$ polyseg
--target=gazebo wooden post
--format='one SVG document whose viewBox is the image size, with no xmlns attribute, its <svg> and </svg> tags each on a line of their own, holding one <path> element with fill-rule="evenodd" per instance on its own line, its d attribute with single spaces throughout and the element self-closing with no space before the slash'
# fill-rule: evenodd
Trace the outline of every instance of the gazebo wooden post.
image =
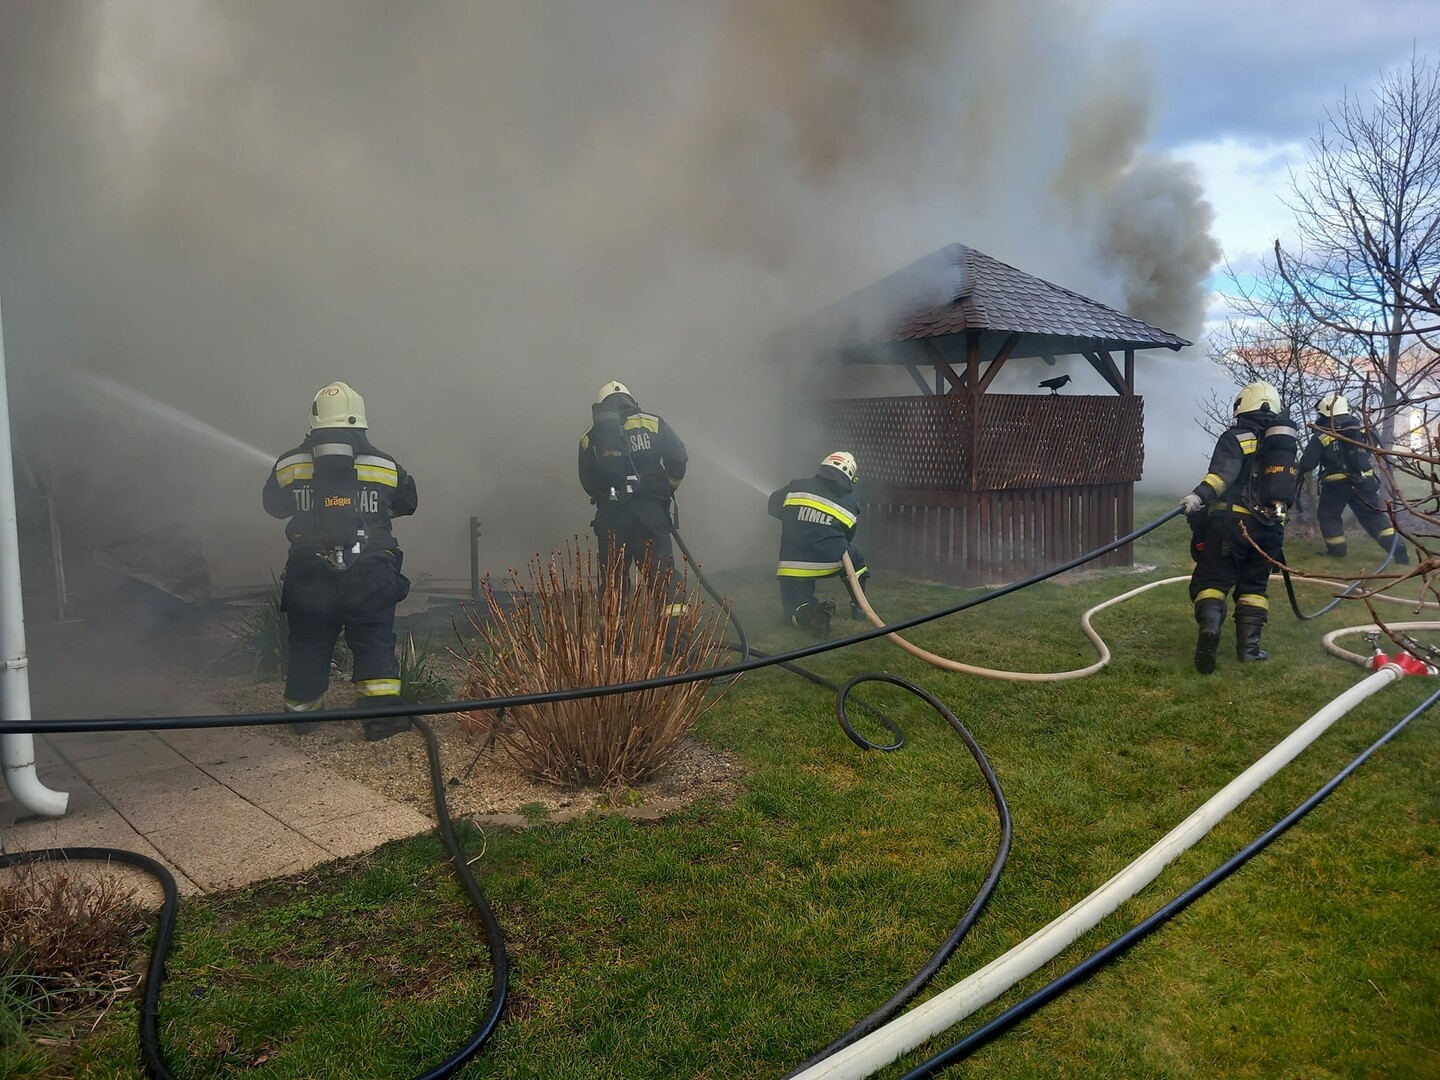
<svg viewBox="0 0 1440 1080">
<path fill-rule="evenodd" d="M 983 565 L 980 552 L 979 508 L 982 496 L 979 491 L 979 467 L 982 388 L 980 384 L 979 365 L 980 333 L 969 330 L 966 334 L 966 381 L 968 393 L 969 433 L 969 488 L 966 511 L 966 563 L 969 574 L 978 574 Z"/>
<path fill-rule="evenodd" d="M 1124 351 L 1124 380 L 1129 395 L 1133 396 L 1136 392 L 1135 371 L 1135 350 L 1127 347 Z"/>
</svg>

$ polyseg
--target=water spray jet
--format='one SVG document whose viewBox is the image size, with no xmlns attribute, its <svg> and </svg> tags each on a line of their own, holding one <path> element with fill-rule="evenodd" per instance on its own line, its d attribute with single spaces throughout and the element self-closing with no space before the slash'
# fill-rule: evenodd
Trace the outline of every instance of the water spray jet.
<svg viewBox="0 0 1440 1080">
<path fill-rule="evenodd" d="M 275 456 L 266 452 L 220 430 L 179 409 L 161 402 L 97 373 L 80 371 L 72 374 L 75 381 L 84 388 L 166 422 L 217 447 L 269 466 L 275 461 Z"/>
</svg>

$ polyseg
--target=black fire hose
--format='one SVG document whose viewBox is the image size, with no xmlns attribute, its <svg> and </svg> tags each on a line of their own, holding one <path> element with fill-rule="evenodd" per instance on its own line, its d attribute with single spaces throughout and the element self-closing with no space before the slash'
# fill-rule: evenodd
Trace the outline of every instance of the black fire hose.
<svg viewBox="0 0 1440 1080">
<path fill-rule="evenodd" d="M 1282 575 L 1291 609 L 1299 620 L 1308 621 L 1317 618 L 1331 610 L 1360 587 L 1362 581 L 1354 581 L 1340 594 L 1319 610 L 1311 614 L 1306 614 L 1301 611 L 1294 589 L 1290 572 L 1287 568 L 1282 567 Z M 1398 546 L 1404 543 L 1397 531 L 1394 536 L 1386 558 L 1374 573 L 1382 573 L 1394 558 Z"/>
<path fill-rule="evenodd" d="M 923 989 L 954 953 L 993 894 L 1007 860 L 1012 840 L 1012 820 L 998 778 L 975 738 L 953 712 L 931 694 L 907 679 L 884 672 L 866 672 L 853 677 L 839 689 L 837 706 L 845 733 L 861 748 L 884 750 L 895 748 L 873 744 L 856 733 L 846 717 L 845 699 L 853 688 L 864 682 L 882 682 L 897 686 L 920 698 L 947 721 L 965 743 L 981 772 L 995 805 L 1000 825 L 1000 835 L 992 865 L 969 908 L 951 932 L 920 970 L 886 1001 L 835 1040 L 786 1074 L 786 1078 L 795 1076 L 877 1029 L 892 1018 Z M 892 728 L 902 744 L 904 740 L 896 728 Z"/>
<path fill-rule="evenodd" d="M 148 1074 L 156 1080 L 177 1080 L 165 1062 L 157 1033 L 159 996 L 177 919 L 178 895 L 175 879 L 162 864 L 139 853 L 110 848 L 82 847 L 34 850 L 0 855 L 0 868 L 47 861 L 103 860 L 122 863 L 142 869 L 160 882 L 164 897 L 148 967 L 140 1013 L 140 1040 L 143 1063 Z M 455 835 L 444 792 L 444 784 L 437 740 L 431 727 L 417 718 L 412 722 L 425 738 L 439 833 L 453 863 L 456 874 L 478 912 L 486 932 L 493 973 L 490 1001 L 478 1027 L 465 1044 L 443 1062 L 418 1074 L 413 1080 L 444 1080 L 478 1053 L 495 1029 L 506 1002 L 508 990 L 508 958 L 502 930 L 474 876 Z"/>
<path fill-rule="evenodd" d="M 1413 710 L 1290 813 L 1216 869 L 1129 930 L 1042 988 L 1006 1010 L 960 1041 L 904 1074 L 899 1080 L 923 1080 L 963 1060 L 1066 991 L 1082 982 L 1150 934 L 1231 875 L 1320 804 L 1345 780 L 1413 720 L 1440 701 L 1438 690 Z"/>
<path fill-rule="evenodd" d="M 742 664 L 750 660 L 752 654 L 747 634 L 734 612 L 733 603 L 719 594 L 712 586 L 688 548 L 679 530 L 679 516 L 678 503 L 671 497 L 672 516 L 669 521 L 669 531 L 687 563 L 694 571 L 697 580 L 705 591 L 727 614 L 729 623 L 734 627 L 739 639 L 739 646 L 726 645 L 733 651 L 740 653 Z M 737 679 L 741 673 L 737 673 L 731 680 Z"/>
<path fill-rule="evenodd" d="M 1095 549 L 1020 580 L 954 604 L 879 627 L 871 627 L 841 638 L 815 643 L 762 658 L 756 657 L 732 664 L 621 683 L 441 703 L 381 705 L 347 709 L 321 710 L 304 714 L 306 722 L 328 722 L 487 711 L 638 692 L 735 675 L 840 649 L 938 620 L 1006 596 L 1080 566 L 1139 539 L 1183 512 L 1178 505 L 1144 526 Z M 165 730 L 287 724 L 294 721 L 295 713 L 268 713 L 89 718 L 45 721 L 0 720 L 0 734 L 63 733 L 138 730 Z"/>
</svg>

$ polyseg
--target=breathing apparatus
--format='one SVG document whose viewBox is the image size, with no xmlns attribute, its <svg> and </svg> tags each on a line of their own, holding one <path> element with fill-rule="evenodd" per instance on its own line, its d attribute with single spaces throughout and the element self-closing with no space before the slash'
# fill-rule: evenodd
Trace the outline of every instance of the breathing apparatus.
<svg viewBox="0 0 1440 1080">
<path fill-rule="evenodd" d="M 1337 439 L 1345 469 L 1351 482 L 1358 483 L 1373 474 L 1374 462 L 1371 454 L 1360 442 L 1365 441 L 1366 435 L 1363 423 L 1357 418 L 1353 418 L 1350 407 L 1346 399 L 1337 392 L 1327 395 L 1318 402 L 1317 411 L 1320 417 L 1329 422 L 1323 426 L 1342 437 Z M 1342 422 L 1340 417 L 1352 417 L 1352 419 Z"/>
<path fill-rule="evenodd" d="M 1283 524 L 1294 501 L 1299 478 L 1298 461 L 1299 433 L 1287 414 L 1281 410 L 1278 392 L 1271 384 L 1262 381 L 1252 383 L 1243 388 L 1235 400 L 1235 416 L 1257 415 L 1269 421 L 1258 440 L 1249 481 L 1249 502 L 1257 517 L 1269 524 Z"/>
<path fill-rule="evenodd" d="M 314 511 L 317 535 L 317 552 L 329 568 L 343 572 L 358 559 L 366 540 L 355 467 L 355 450 L 348 442 L 314 442 L 311 448 L 314 464 L 313 485 Z"/>
<path fill-rule="evenodd" d="M 366 430 L 368 425 L 363 398 L 346 383 L 337 381 L 322 388 L 316 395 L 310 411 L 314 512 L 317 535 L 317 554 L 333 571 L 344 571 L 358 559 L 366 540 L 355 461 L 356 450 L 351 441 L 337 433 L 341 430 Z M 326 431 L 337 432 L 334 440 L 326 441 Z"/>
<path fill-rule="evenodd" d="M 638 475 L 630 458 L 628 439 L 624 429 L 624 419 L 639 408 L 625 384 L 612 380 L 602 385 L 592 406 L 592 423 L 591 444 L 595 451 L 608 492 L 607 502 L 618 503 L 634 495 L 638 486 Z"/>
</svg>

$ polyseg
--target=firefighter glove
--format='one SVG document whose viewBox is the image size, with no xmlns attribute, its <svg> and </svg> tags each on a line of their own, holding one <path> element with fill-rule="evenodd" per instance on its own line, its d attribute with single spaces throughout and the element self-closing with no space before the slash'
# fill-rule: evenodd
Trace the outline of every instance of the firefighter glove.
<svg viewBox="0 0 1440 1080">
<path fill-rule="evenodd" d="M 1180 505 L 1184 510 L 1187 515 L 1195 513 L 1203 508 L 1203 501 L 1198 494 L 1191 492 L 1181 500 Z"/>
</svg>

